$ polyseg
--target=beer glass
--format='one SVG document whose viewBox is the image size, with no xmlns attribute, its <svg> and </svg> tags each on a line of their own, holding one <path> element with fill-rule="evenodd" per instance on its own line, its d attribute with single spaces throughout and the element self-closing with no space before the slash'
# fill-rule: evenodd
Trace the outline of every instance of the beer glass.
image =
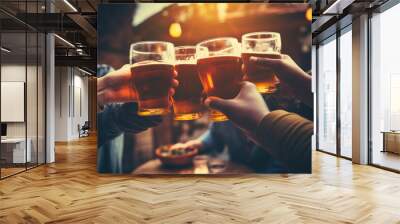
<svg viewBox="0 0 400 224">
<path fill-rule="evenodd" d="M 149 41 L 147 42 L 138 42 L 131 45 L 130 52 L 130 59 L 132 80 L 132 84 L 138 96 L 138 103 L 139 107 L 138 111 L 138 115 L 143 116 L 163 115 L 169 112 L 170 102 L 169 90 L 171 87 L 174 74 L 174 62 L 175 58 L 174 53 L 174 48 L 173 43 L 157 41 Z"/>
<path fill-rule="evenodd" d="M 282 58 L 280 54 L 281 48 L 281 39 L 279 33 L 271 32 L 256 32 L 252 33 L 248 33 L 242 36 L 242 58 L 244 66 L 245 75 L 245 79 L 255 84 L 259 92 L 263 94 L 274 93 L 277 89 L 278 84 L 279 86 L 279 80 L 272 69 L 258 66 L 250 64 L 249 61 L 250 57 L 252 56 L 276 59 Z"/>
<path fill-rule="evenodd" d="M 177 73 L 177 78 L 179 82 L 179 85 L 176 89 L 175 95 L 173 97 L 174 120 L 194 120 L 200 118 L 202 114 L 203 108 L 201 101 L 202 93 L 203 89 L 198 75 L 196 59 L 196 46 L 181 46 L 179 47 L 175 47 L 175 69 Z M 197 55 L 201 55 L 206 52 L 206 48 L 199 48 Z"/>
<path fill-rule="evenodd" d="M 221 38 L 210 39 L 197 44 L 197 49 L 204 47 L 207 49 L 207 53 L 197 56 L 197 63 L 199 76 L 205 93 L 209 96 L 214 96 L 226 99 L 232 99 L 237 95 L 240 89 L 240 84 L 243 75 L 241 69 L 242 63 L 240 55 L 240 46 L 236 38 L 226 37 Z M 224 121 L 229 119 L 224 114 L 219 111 L 211 109 L 209 115 L 210 119 L 214 121 Z"/>
</svg>

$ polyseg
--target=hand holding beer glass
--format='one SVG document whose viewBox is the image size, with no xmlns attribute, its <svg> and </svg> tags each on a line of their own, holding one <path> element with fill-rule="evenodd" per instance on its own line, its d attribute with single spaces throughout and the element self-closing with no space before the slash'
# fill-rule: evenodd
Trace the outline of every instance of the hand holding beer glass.
<svg viewBox="0 0 400 224">
<path fill-rule="evenodd" d="M 132 80 L 132 84 L 137 94 L 139 107 L 138 114 L 144 116 L 162 115 L 169 112 L 170 102 L 170 95 L 169 91 L 172 86 L 174 75 L 175 77 L 174 62 L 175 58 L 174 51 L 174 47 L 172 43 L 159 41 L 149 41 L 147 42 L 138 42 L 131 45 L 130 54 L 130 59 Z"/>
<path fill-rule="evenodd" d="M 201 101 L 203 89 L 198 74 L 196 60 L 196 51 L 198 55 L 202 55 L 206 53 L 207 49 L 205 48 L 200 48 L 196 49 L 196 46 L 182 46 L 180 47 L 175 47 L 175 54 L 176 60 L 175 65 L 175 69 L 177 73 L 177 78 L 179 82 L 179 85 L 177 89 L 173 98 L 174 118 L 176 120 L 194 120 L 200 118 L 203 110 L 203 106 Z"/>
<path fill-rule="evenodd" d="M 276 59 L 280 59 L 281 57 L 280 53 L 281 49 L 281 39 L 279 33 L 271 32 L 256 32 L 252 33 L 249 33 L 242 36 L 242 57 L 244 66 L 245 76 L 245 80 L 249 81 L 255 84 L 257 88 L 258 92 L 263 94 L 274 93 L 277 89 L 277 85 L 279 84 L 279 80 L 276 76 L 274 71 L 270 68 L 261 67 L 255 64 L 251 64 L 249 61 L 251 56 L 267 58 Z"/>
<path fill-rule="evenodd" d="M 197 63 L 199 76 L 204 90 L 207 96 L 214 96 L 225 99 L 232 99 L 237 95 L 240 89 L 240 85 L 242 78 L 242 69 L 241 71 L 242 61 L 240 55 L 240 47 L 236 38 L 224 37 L 226 38 L 217 38 L 204 41 L 196 45 L 196 49 L 206 48 L 207 52 L 204 54 L 197 54 Z M 217 110 L 211 109 L 210 111 L 209 118 L 213 121 L 225 121 L 229 119 L 224 114 Z"/>
</svg>

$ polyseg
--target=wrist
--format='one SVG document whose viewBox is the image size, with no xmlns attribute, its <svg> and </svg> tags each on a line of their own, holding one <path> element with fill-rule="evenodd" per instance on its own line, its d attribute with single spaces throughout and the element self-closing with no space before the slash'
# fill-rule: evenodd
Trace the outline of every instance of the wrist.
<svg viewBox="0 0 400 224">
<path fill-rule="evenodd" d="M 188 143 L 188 145 L 192 146 L 192 147 L 200 149 L 203 145 L 203 142 L 199 139 L 193 139 L 195 140 L 190 140 Z"/>
<path fill-rule="evenodd" d="M 262 122 L 265 117 L 269 114 L 270 114 L 270 111 L 269 110 L 265 110 L 256 117 L 256 121 L 255 124 L 256 122 L 255 128 L 258 128 Z"/>
<path fill-rule="evenodd" d="M 106 80 L 107 76 L 102 76 L 104 77 L 97 78 L 97 91 L 100 92 L 104 89 L 105 89 L 106 85 L 104 84 L 106 84 Z"/>
</svg>

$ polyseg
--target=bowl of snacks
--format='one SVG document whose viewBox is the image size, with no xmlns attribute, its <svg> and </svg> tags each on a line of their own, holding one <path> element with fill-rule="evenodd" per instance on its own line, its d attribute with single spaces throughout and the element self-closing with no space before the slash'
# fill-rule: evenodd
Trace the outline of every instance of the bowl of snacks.
<svg viewBox="0 0 400 224">
<path fill-rule="evenodd" d="M 191 147 L 187 147 L 183 144 L 178 144 L 174 145 L 167 145 L 157 148 L 155 153 L 156 157 L 160 159 L 163 165 L 168 166 L 176 167 L 181 166 L 187 166 L 192 165 L 194 156 L 198 155 L 198 148 Z"/>
</svg>

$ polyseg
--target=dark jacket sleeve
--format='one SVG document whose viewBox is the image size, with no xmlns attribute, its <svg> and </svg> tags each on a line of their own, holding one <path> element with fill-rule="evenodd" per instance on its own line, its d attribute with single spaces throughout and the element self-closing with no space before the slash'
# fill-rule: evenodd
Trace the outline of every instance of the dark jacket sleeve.
<svg viewBox="0 0 400 224">
<path fill-rule="evenodd" d="M 266 115 L 261 122 L 256 131 L 256 141 L 274 157 L 285 165 L 290 173 L 311 173 L 311 139 L 313 132 L 313 123 L 310 121 L 296 114 L 287 112 L 282 110 L 277 110 Z"/>
<path fill-rule="evenodd" d="M 123 133 L 138 133 L 147 129 L 148 128 L 153 127 L 159 124 L 162 120 L 161 116 L 153 116 L 145 117 L 137 115 L 138 106 L 137 103 L 132 102 L 130 103 L 110 104 L 106 105 L 103 111 L 97 113 L 98 141 L 98 147 L 100 147 L 105 143 L 118 136 Z M 114 70 L 113 68 L 107 65 L 97 65 L 97 76 L 100 77 L 104 76 Z"/>
<path fill-rule="evenodd" d="M 121 104 L 115 104 L 107 105 L 102 112 L 98 113 L 98 146 L 99 146 L 123 133 L 133 133 L 133 134 L 141 132 L 151 127 L 158 125 L 162 120 L 161 116 L 141 116 L 137 115 L 137 110 L 138 108 L 137 103 L 125 103 Z"/>
</svg>

